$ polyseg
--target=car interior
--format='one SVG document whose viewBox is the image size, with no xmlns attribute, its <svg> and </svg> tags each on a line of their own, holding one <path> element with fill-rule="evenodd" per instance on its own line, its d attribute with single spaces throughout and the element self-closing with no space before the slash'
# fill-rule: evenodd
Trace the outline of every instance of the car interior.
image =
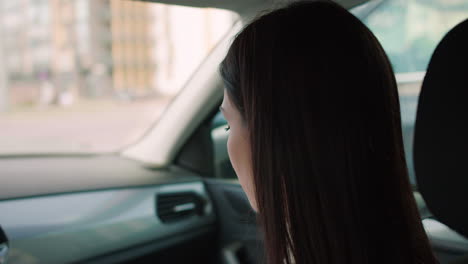
<svg viewBox="0 0 468 264">
<path fill-rule="evenodd" d="M 65 263 L 205 263 L 243 264 L 261 263 L 263 248 L 255 216 L 231 166 L 226 148 L 227 134 L 225 130 L 226 123 L 218 109 L 223 97 L 223 86 L 217 69 L 236 33 L 260 11 L 280 5 L 282 1 L 260 0 L 147 0 L 150 2 L 204 8 L 226 9 L 236 13 L 240 17 L 198 67 L 160 118 L 140 139 L 118 151 L 106 153 L 57 153 L 0 155 L 0 264 Z M 468 263 L 468 205 L 465 201 L 468 188 L 465 166 L 468 128 L 467 123 L 468 105 L 464 100 L 468 97 L 466 64 L 468 58 L 468 14 L 441 39 L 422 74 L 399 74 L 396 79 L 402 87 L 422 83 L 416 96 L 411 97 L 415 115 L 410 128 L 403 126 L 403 135 L 410 134 L 411 140 L 405 141 L 410 169 L 414 168 L 414 193 L 426 231 L 440 263 Z M 383 5 L 387 0 L 336 0 L 364 21 Z M 444 10 L 454 8 L 442 0 L 431 0 Z M 450 1 L 467 8 L 467 1 Z M 401 97 L 402 107 L 408 98 Z"/>
</svg>

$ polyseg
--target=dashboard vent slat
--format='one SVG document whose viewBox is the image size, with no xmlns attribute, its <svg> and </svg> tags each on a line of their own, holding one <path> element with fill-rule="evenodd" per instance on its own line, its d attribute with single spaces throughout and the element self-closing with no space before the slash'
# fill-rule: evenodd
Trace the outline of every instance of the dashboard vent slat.
<svg viewBox="0 0 468 264">
<path fill-rule="evenodd" d="M 158 194 L 156 197 L 156 211 L 158 216 L 163 223 L 173 222 L 178 221 L 192 217 L 196 215 L 203 215 L 204 199 L 200 195 L 193 192 L 178 192 L 176 193 L 168 193 Z"/>
</svg>

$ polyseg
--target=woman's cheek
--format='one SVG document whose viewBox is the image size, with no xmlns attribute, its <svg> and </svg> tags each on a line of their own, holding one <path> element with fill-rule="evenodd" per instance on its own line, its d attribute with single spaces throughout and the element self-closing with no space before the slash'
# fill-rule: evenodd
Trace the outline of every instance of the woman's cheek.
<svg viewBox="0 0 468 264">
<path fill-rule="evenodd" d="M 227 144 L 228 152 L 230 159 L 231 163 L 236 174 L 243 189 L 247 195 L 249 200 L 252 207 L 256 210 L 255 197 L 253 184 L 252 169 L 251 162 L 250 147 L 249 143 L 245 139 L 245 137 L 238 135 L 235 131 L 231 130 L 228 140 Z"/>
<path fill-rule="evenodd" d="M 227 143 L 227 147 L 229 158 L 233 167 L 234 171 L 235 171 L 237 176 L 239 177 L 239 173 L 237 164 L 235 144 L 232 133 L 230 131 L 229 134 L 230 132 Z"/>
</svg>

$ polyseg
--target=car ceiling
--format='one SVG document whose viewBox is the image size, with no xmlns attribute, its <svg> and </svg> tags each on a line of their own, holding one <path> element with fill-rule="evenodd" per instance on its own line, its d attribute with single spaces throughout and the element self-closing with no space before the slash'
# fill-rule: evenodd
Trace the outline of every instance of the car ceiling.
<svg viewBox="0 0 468 264">
<path fill-rule="evenodd" d="M 294 1 L 294 0 L 287 1 L 283 0 L 141 0 L 147 2 L 154 2 L 168 4 L 188 6 L 197 7 L 207 7 L 225 9 L 231 10 L 240 14 L 249 9 L 259 6 L 278 5 L 276 4 L 286 3 Z M 358 5 L 370 1 L 368 0 L 333 0 L 348 9 Z"/>
</svg>

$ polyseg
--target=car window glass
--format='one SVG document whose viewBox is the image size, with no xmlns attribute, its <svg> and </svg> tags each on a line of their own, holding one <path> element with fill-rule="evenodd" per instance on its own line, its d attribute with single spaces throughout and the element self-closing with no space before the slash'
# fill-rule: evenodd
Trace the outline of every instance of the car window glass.
<svg viewBox="0 0 468 264">
<path fill-rule="evenodd" d="M 428 63 L 435 48 L 444 35 L 457 24 L 468 18 L 468 2 L 464 0 L 387 0 L 383 1 L 379 0 L 370 2 L 351 11 L 362 20 L 376 36 L 381 43 L 389 58 L 395 71 L 399 89 L 402 120 L 402 125 L 406 156 L 411 180 L 415 185 L 414 168 L 412 158 L 413 137 L 418 97 Z"/>
<path fill-rule="evenodd" d="M 0 155 L 12 155 L 55 153 L 90 153 L 115 151 L 134 142 L 142 136 L 162 114 L 169 103 L 182 88 L 192 73 L 223 36 L 230 29 L 237 18 L 232 12 L 207 8 L 195 8 L 126 0 L 25 0 L 21 1 L 0 1 L 0 118 Z"/>
</svg>

